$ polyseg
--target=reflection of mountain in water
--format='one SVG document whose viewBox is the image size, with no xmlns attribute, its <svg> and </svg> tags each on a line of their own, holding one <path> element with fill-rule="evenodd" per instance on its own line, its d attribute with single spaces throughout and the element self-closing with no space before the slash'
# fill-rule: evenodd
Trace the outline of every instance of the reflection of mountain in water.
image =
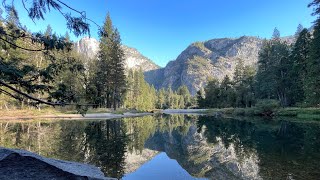
<svg viewBox="0 0 320 180">
<path fill-rule="evenodd" d="M 125 158 L 125 171 L 126 173 L 130 173 L 135 171 L 158 154 L 160 153 L 157 151 L 152 150 L 148 149 L 144 149 L 140 152 L 138 152 L 126 153 Z"/>
<path fill-rule="evenodd" d="M 154 150 L 166 152 L 170 158 L 176 159 L 184 169 L 185 169 L 191 174 L 197 177 L 202 177 L 218 179 L 239 179 L 240 177 L 244 179 L 261 179 L 259 176 L 259 170 L 257 153 L 253 152 L 240 159 L 237 155 L 233 144 L 227 147 L 221 142 L 220 138 L 217 138 L 217 143 L 213 144 L 207 143 L 207 138 L 205 137 L 203 132 L 197 133 L 197 129 L 195 126 L 191 126 L 187 134 L 183 136 L 175 131 L 164 133 L 157 133 L 146 142 L 146 147 Z"/>
<path fill-rule="evenodd" d="M 126 174 L 135 171 L 162 151 L 166 153 L 171 159 L 176 159 L 179 164 L 193 176 L 214 179 L 268 179 L 272 178 L 279 179 L 317 179 L 320 175 L 320 124 L 310 122 L 306 123 L 289 121 L 253 120 L 217 119 L 211 117 L 174 115 L 175 116 L 127 118 L 119 120 L 93 121 L 75 121 L 33 122 L 16 123 L 0 122 L 0 146 L 24 149 L 35 152 L 43 156 L 65 160 L 89 163 L 98 166 L 104 171 L 105 175 L 120 178 Z"/>
</svg>

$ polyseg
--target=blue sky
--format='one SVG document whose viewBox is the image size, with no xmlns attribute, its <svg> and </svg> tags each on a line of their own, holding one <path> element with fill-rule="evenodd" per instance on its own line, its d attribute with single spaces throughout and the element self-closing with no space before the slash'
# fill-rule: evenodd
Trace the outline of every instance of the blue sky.
<svg viewBox="0 0 320 180">
<path fill-rule="evenodd" d="M 244 35 L 257 36 L 269 39 L 275 26 L 281 31 L 281 36 L 285 36 L 294 34 L 299 23 L 306 27 L 310 27 L 315 18 L 311 16 L 312 9 L 306 7 L 312 0 L 269 0 L 265 1 L 259 0 L 71 0 L 65 2 L 71 6 L 82 11 L 86 11 L 87 17 L 102 25 L 108 11 L 109 11 L 114 24 L 118 28 L 120 32 L 123 44 L 136 48 L 143 54 L 151 59 L 160 66 L 165 66 L 169 60 L 174 60 L 190 43 L 198 41 L 203 41 L 215 38 L 230 37 L 239 37 Z M 63 34 L 67 31 L 64 19 L 60 14 L 52 12 L 48 15 L 45 21 L 36 21 L 36 24 L 27 18 L 21 4 L 17 1 L 16 6 L 20 13 L 20 21 L 33 31 L 44 31 L 49 23 L 57 34 Z M 96 25 L 92 24 L 91 33 L 92 37 L 98 38 Z M 75 41 L 81 37 L 77 38 L 72 36 Z"/>
</svg>

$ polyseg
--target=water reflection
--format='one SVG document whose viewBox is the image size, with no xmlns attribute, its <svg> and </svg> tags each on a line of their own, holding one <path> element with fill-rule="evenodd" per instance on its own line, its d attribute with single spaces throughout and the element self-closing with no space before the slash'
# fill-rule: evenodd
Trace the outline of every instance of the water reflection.
<svg viewBox="0 0 320 180">
<path fill-rule="evenodd" d="M 93 164 L 100 167 L 107 176 L 130 179 L 135 172 L 148 174 L 158 166 L 147 166 L 162 157 L 168 157 L 160 162 L 169 164 L 169 158 L 174 159 L 182 168 L 175 168 L 173 172 L 184 173 L 180 169 L 186 170 L 191 176 L 199 178 L 222 179 L 316 179 L 320 177 L 320 123 L 310 122 L 275 121 L 259 119 L 255 120 L 251 119 L 217 119 L 212 117 L 198 116 L 175 115 L 167 116 L 128 118 L 117 120 L 93 121 L 52 121 L 26 122 L 20 123 L 0 122 L 0 146 L 25 149 L 49 157 Z M 160 153 L 165 151 L 165 155 Z"/>
</svg>

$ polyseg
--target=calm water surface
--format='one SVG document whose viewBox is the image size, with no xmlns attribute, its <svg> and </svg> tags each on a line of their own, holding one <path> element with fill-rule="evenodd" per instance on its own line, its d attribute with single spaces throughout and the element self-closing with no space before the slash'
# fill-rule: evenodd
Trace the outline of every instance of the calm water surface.
<svg viewBox="0 0 320 180">
<path fill-rule="evenodd" d="M 135 118 L 128 118 L 115 120 L 55 121 L 36 121 L 19 123 L 7 122 L 0 122 L 0 146 L 23 149 L 35 152 L 43 156 L 65 160 L 89 163 L 100 167 L 106 176 L 127 179 L 269 179 L 320 179 L 320 123 L 311 121 L 305 122 L 294 121 L 290 119 L 271 120 L 257 119 L 218 119 L 213 117 L 199 116 L 173 115 L 155 117 L 151 116 Z"/>
</svg>

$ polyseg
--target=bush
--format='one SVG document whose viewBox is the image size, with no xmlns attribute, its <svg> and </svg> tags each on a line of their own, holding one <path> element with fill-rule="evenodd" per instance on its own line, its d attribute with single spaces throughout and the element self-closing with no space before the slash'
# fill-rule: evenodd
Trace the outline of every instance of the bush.
<svg viewBox="0 0 320 180">
<path fill-rule="evenodd" d="M 255 109 L 253 108 L 235 108 L 233 112 L 233 115 L 240 116 L 253 116 L 256 114 L 254 113 Z"/>
<path fill-rule="evenodd" d="M 234 110 L 233 114 L 237 116 L 245 116 L 246 115 L 245 110 L 245 108 L 238 108 L 234 109 Z"/>
<path fill-rule="evenodd" d="M 258 100 L 254 108 L 255 108 L 255 114 L 259 115 L 268 116 L 273 116 L 277 110 L 280 106 L 280 105 L 279 101 L 270 99 L 261 99 L 263 100 Z"/>
</svg>

